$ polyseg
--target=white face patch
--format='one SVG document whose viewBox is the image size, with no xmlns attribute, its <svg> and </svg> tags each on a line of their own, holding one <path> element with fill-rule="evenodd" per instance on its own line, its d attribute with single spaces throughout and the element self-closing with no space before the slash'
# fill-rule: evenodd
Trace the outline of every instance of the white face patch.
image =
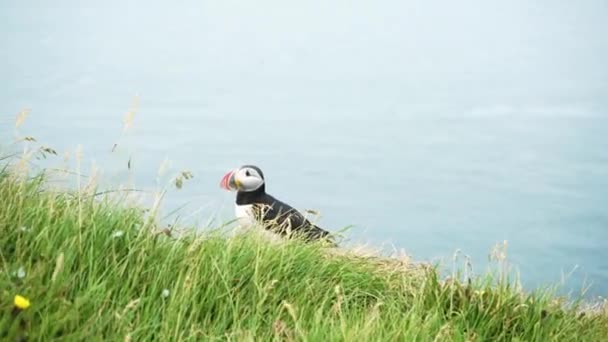
<svg viewBox="0 0 608 342">
<path fill-rule="evenodd" d="M 264 180 L 260 174 L 254 168 L 245 167 L 238 170 L 235 174 L 235 179 L 239 185 L 239 191 L 249 192 L 254 191 L 261 187 L 264 183 Z"/>
</svg>

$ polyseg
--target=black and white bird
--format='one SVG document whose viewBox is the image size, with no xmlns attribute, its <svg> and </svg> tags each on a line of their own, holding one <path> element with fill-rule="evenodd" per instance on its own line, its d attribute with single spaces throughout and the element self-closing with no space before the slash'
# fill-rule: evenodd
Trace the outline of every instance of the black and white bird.
<svg viewBox="0 0 608 342">
<path fill-rule="evenodd" d="M 330 234 L 312 223 L 294 208 L 266 193 L 264 175 L 259 167 L 252 165 L 244 165 L 225 174 L 220 183 L 222 189 L 237 192 L 235 210 L 236 217 L 241 225 L 252 225 L 259 223 L 266 229 L 282 236 L 297 236 L 309 241 L 324 239 L 331 240 Z"/>
</svg>

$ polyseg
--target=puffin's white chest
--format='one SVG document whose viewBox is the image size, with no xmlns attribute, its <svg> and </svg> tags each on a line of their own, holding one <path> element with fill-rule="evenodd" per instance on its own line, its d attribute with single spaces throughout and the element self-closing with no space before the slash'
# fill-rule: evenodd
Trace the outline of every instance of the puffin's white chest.
<svg viewBox="0 0 608 342">
<path fill-rule="evenodd" d="M 234 209 L 236 215 L 238 226 L 239 224 L 240 229 L 247 229 L 253 227 L 257 222 L 253 213 L 253 205 L 250 204 L 246 205 L 239 205 L 237 204 Z M 276 234 L 268 230 L 264 229 L 254 229 L 253 232 L 261 237 L 266 240 L 273 243 L 277 243 L 281 242 L 281 238 Z"/>
<path fill-rule="evenodd" d="M 237 223 L 241 229 L 246 229 L 250 228 L 256 224 L 256 220 L 253 211 L 253 205 L 235 205 L 235 215 L 237 219 Z M 275 243 L 280 243 L 281 239 L 278 235 L 272 232 L 265 229 L 254 229 L 253 232 L 262 238 L 270 242 Z"/>
<path fill-rule="evenodd" d="M 235 205 L 235 215 L 237 219 L 239 225 L 244 226 L 249 226 L 254 224 L 255 222 L 255 218 L 253 212 L 253 207 L 251 204 L 247 205 L 237 205 L 239 204 Z"/>
</svg>

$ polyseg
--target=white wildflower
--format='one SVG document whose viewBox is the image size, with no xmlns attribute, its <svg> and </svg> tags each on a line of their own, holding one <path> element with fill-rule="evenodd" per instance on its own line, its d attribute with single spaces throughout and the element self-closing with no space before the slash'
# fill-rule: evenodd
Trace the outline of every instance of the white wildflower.
<svg viewBox="0 0 608 342">
<path fill-rule="evenodd" d="M 113 239 L 114 238 L 119 238 L 123 236 L 124 235 L 124 231 L 120 230 L 116 231 L 112 234 Z"/>
<path fill-rule="evenodd" d="M 19 279 L 21 279 L 25 278 L 26 274 L 26 273 L 23 267 L 22 266 L 17 270 L 16 275 Z"/>
<path fill-rule="evenodd" d="M 167 289 L 163 289 L 161 294 L 163 298 L 167 298 L 170 294 L 170 291 Z"/>
</svg>

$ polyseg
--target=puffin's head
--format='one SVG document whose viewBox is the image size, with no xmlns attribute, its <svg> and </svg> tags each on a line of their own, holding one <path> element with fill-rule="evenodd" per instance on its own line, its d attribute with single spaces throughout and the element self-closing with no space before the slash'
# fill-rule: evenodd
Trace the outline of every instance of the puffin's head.
<svg viewBox="0 0 608 342">
<path fill-rule="evenodd" d="M 249 165 L 245 165 L 237 169 L 230 171 L 224 175 L 220 183 L 220 187 L 226 190 L 230 191 L 253 192 L 263 187 L 265 183 L 263 173 L 257 166 Z"/>
</svg>

